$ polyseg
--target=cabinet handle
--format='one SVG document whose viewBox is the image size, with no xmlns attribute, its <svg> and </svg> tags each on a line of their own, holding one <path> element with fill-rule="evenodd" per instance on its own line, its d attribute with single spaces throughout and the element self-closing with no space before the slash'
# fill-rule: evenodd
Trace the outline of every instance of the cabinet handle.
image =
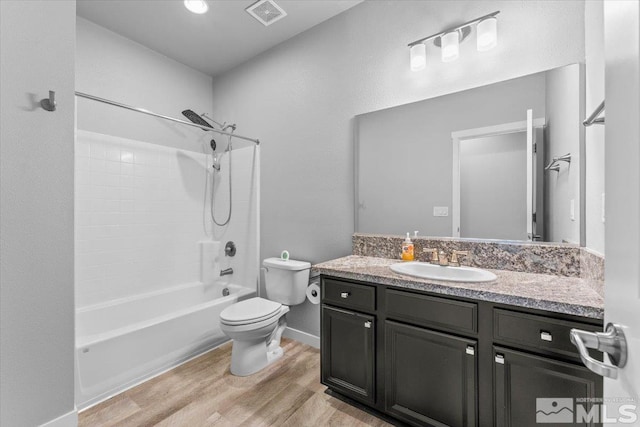
<svg viewBox="0 0 640 427">
<path fill-rule="evenodd" d="M 364 323 L 364 327 L 367 328 L 371 328 L 371 322 L 369 321 L 365 321 Z"/>
<path fill-rule="evenodd" d="M 552 342 L 553 340 L 552 334 L 546 331 L 540 331 L 540 339 L 544 341 Z"/>
<path fill-rule="evenodd" d="M 500 354 L 496 354 L 495 357 L 495 362 L 499 364 L 503 364 L 505 363 L 504 359 L 504 355 Z"/>
<path fill-rule="evenodd" d="M 466 349 L 466 354 L 471 355 L 475 355 L 475 350 L 473 346 L 467 346 Z"/>
<path fill-rule="evenodd" d="M 345 298 L 345 299 L 349 297 L 350 295 L 350 293 L 348 292 L 343 292 L 340 294 L 341 298 Z"/>
</svg>

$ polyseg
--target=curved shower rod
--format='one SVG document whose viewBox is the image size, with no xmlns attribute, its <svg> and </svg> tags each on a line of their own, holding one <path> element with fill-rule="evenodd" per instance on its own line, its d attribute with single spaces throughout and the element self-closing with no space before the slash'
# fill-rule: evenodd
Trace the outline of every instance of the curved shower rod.
<svg viewBox="0 0 640 427">
<path fill-rule="evenodd" d="M 76 96 L 89 99 L 100 102 L 119 107 L 138 112 L 160 118 L 182 124 L 194 127 L 224 135 L 231 136 L 240 139 L 250 141 L 258 145 L 261 144 L 259 140 L 238 135 L 234 133 L 227 132 L 204 126 L 167 116 L 155 113 L 145 109 L 128 105 L 114 101 L 81 92 L 75 91 Z"/>
</svg>

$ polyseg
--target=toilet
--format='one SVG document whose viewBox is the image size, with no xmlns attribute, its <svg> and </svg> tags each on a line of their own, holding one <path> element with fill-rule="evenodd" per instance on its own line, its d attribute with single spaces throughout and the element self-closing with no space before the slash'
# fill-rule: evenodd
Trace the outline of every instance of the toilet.
<svg viewBox="0 0 640 427">
<path fill-rule="evenodd" d="M 220 322 L 222 331 L 233 340 L 230 372 L 235 376 L 246 376 L 251 375 L 261 370 L 283 356 L 283 350 L 280 346 L 281 337 L 286 327 L 285 315 L 289 310 L 289 306 L 301 304 L 305 301 L 311 264 L 307 262 L 277 258 L 269 258 L 262 261 L 265 268 L 265 281 L 266 295 L 268 299 L 257 297 L 237 302 L 224 309 L 220 315 Z"/>
</svg>

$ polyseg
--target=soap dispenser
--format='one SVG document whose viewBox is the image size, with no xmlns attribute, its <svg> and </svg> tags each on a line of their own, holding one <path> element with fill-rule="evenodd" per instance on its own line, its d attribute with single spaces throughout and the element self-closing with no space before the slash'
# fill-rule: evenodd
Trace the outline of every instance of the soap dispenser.
<svg viewBox="0 0 640 427">
<path fill-rule="evenodd" d="M 401 257 L 403 261 L 413 261 L 414 259 L 414 245 L 410 238 L 409 233 L 408 231 L 406 234 L 406 238 L 403 243 L 402 246 L 402 250 Z"/>
</svg>

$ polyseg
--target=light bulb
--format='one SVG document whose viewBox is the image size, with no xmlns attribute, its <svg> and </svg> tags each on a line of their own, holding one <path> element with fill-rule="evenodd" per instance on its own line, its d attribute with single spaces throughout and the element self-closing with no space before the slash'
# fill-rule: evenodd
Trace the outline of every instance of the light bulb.
<svg viewBox="0 0 640 427">
<path fill-rule="evenodd" d="M 454 32 L 447 33 L 441 36 L 441 54 L 442 62 L 450 62 L 456 60 L 459 56 L 459 35 L 458 31 L 452 31 Z"/>
<path fill-rule="evenodd" d="M 187 9 L 192 12 L 198 14 L 203 14 L 207 12 L 208 10 L 208 6 L 205 0 L 184 0 L 184 4 Z"/>
<path fill-rule="evenodd" d="M 410 63 L 412 71 L 418 71 L 424 69 L 426 65 L 426 45 L 423 43 L 419 43 L 410 47 Z"/>
<path fill-rule="evenodd" d="M 497 18 L 491 17 L 482 21 L 477 24 L 477 50 L 481 52 L 483 51 L 487 51 L 493 48 L 497 45 Z"/>
</svg>

